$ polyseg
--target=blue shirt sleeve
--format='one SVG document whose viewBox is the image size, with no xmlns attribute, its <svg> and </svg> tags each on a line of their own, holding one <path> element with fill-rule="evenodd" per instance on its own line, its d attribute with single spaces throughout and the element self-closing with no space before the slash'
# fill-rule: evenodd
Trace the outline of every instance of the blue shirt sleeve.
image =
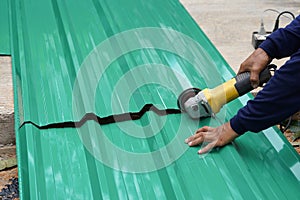
<svg viewBox="0 0 300 200">
<path fill-rule="evenodd" d="M 273 33 L 261 46 L 271 57 L 276 58 L 291 56 L 290 60 L 285 63 L 275 74 L 265 86 L 262 91 L 260 91 L 254 99 L 247 102 L 247 105 L 240 109 L 237 114 L 230 121 L 231 126 L 236 133 L 242 134 L 248 131 L 257 132 L 277 124 L 293 114 L 294 113 L 300 111 L 300 34 L 300 20 L 299 15 L 291 24 L 284 29 L 281 29 Z"/>
<path fill-rule="evenodd" d="M 271 34 L 259 47 L 265 50 L 268 55 L 273 58 L 277 58 L 278 59 L 290 56 L 296 52 L 300 47 L 300 14 L 296 19 L 292 21 L 289 25 L 284 28 L 281 28 Z"/>
</svg>

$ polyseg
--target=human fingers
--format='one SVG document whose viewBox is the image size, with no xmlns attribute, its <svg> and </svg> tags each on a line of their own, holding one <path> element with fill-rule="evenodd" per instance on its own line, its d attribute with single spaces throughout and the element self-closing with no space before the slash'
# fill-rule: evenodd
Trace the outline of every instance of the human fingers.
<svg viewBox="0 0 300 200">
<path fill-rule="evenodd" d="M 190 144 L 188 143 L 193 142 L 192 143 L 193 144 L 192 146 L 202 143 L 200 142 L 203 142 L 203 140 L 199 139 L 204 136 L 203 134 L 207 132 L 212 131 L 213 128 L 212 127 L 204 126 L 196 130 L 195 134 L 186 139 L 185 138 L 185 143 Z M 194 142 L 191 141 L 195 141 L 196 142 Z"/>
<path fill-rule="evenodd" d="M 264 70 L 267 66 L 270 62 L 271 64 L 272 59 L 263 49 L 259 48 L 258 48 L 241 64 L 239 72 L 240 73 L 247 71 L 249 71 L 251 74 L 250 80 L 254 88 L 258 86 L 259 84 L 259 76 L 260 72 Z"/>
<path fill-rule="evenodd" d="M 212 129 L 212 128 L 208 126 L 204 126 L 196 130 L 195 134 L 202 132 L 206 132 Z"/>
<path fill-rule="evenodd" d="M 209 143 L 204 147 L 198 151 L 198 154 L 202 154 L 206 153 L 215 147 L 217 143 L 216 142 L 213 142 Z"/>
<path fill-rule="evenodd" d="M 242 62 L 240 66 L 237 74 L 240 74 L 244 72 L 252 70 L 251 69 L 251 65 L 249 65 L 249 63 L 246 59 L 243 63 Z"/>
<path fill-rule="evenodd" d="M 245 61 L 246 62 L 242 63 L 239 69 L 238 74 L 240 74 L 246 72 L 250 72 L 250 82 L 253 88 L 257 88 L 259 84 L 259 75 L 263 67 L 257 66 L 257 64 L 253 62 L 249 62 Z"/>
<path fill-rule="evenodd" d="M 185 143 L 187 143 L 187 144 L 193 140 L 200 136 L 201 135 L 197 135 L 202 132 L 206 132 L 207 131 L 209 127 L 207 126 L 203 126 L 205 127 L 202 127 L 196 130 L 195 134 L 191 136 L 190 137 L 185 139 Z"/>
<path fill-rule="evenodd" d="M 224 130 L 224 125 L 223 125 L 216 128 L 212 128 L 212 130 L 208 132 L 203 133 L 203 138 L 205 143 L 206 142 L 209 143 L 197 152 L 200 154 L 206 153 L 215 147 L 222 146 L 223 146 L 220 141 L 222 141 L 221 136 L 222 138 L 222 133 Z"/>
<path fill-rule="evenodd" d="M 203 127 L 199 129 L 198 129 L 195 135 L 192 136 L 188 138 L 185 142 L 190 146 L 195 146 L 200 144 L 204 142 L 213 142 L 218 141 L 219 137 L 220 131 L 218 131 L 218 129 L 210 127 Z"/>
<path fill-rule="evenodd" d="M 203 132 L 197 132 L 197 133 L 191 136 L 185 140 L 185 144 L 186 143 L 190 146 L 194 146 L 199 144 L 203 142 Z"/>
<path fill-rule="evenodd" d="M 257 88 L 259 85 L 259 73 L 261 72 L 255 69 L 252 69 L 250 75 L 250 81 L 253 88 Z"/>
</svg>

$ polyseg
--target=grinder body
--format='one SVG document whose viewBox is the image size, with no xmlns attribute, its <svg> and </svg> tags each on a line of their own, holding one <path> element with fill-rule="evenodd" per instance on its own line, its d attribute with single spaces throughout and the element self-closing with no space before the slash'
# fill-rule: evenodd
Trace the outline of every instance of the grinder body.
<svg viewBox="0 0 300 200">
<path fill-rule="evenodd" d="M 186 96 L 191 96 L 190 89 L 184 91 L 178 100 L 178 105 L 182 111 L 187 112 L 191 118 L 197 119 L 203 117 L 209 117 L 213 114 L 219 112 L 223 105 L 251 91 L 253 88 L 250 81 L 250 72 L 245 72 L 238 75 L 224 83 L 212 89 L 205 89 L 195 94 L 195 88 L 193 88 L 194 95 L 187 99 Z M 259 81 L 261 86 L 265 83 L 271 78 L 271 74 L 269 68 L 267 68 L 260 73 Z"/>
</svg>

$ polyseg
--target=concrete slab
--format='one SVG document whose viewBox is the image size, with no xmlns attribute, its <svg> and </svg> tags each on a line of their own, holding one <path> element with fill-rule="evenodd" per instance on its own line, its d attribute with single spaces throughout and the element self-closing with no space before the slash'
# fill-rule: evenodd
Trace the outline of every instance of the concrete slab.
<svg viewBox="0 0 300 200">
<path fill-rule="evenodd" d="M 4 145 L 12 143 L 15 143 L 14 124 L 14 113 L 13 96 L 12 75 L 11 61 L 11 57 L 7 56 L 0 56 L 0 145 Z"/>
<path fill-rule="evenodd" d="M 265 1 L 257 0 L 212 0 L 208 1 L 200 0 L 180 0 L 180 1 L 192 16 L 226 60 L 233 69 L 237 72 L 241 62 L 249 56 L 249 55 L 254 49 L 251 43 L 252 31 L 259 31 L 261 18 L 263 15 L 266 31 L 272 30 L 278 13 L 269 11 L 263 14 L 263 11 L 267 9 L 275 9 L 281 12 L 287 10 L 297 15 L 299 14 L 300 4 L 300 0 L 280 0 L 282 1 L 272 0 Z M 289 23 L 290 19 L 281 16 L 280 21 L 281 28 L 282 27 Z M 279 66 L 283 64 L 285 60 L 279 61 L 273 62 Z"/>
</svg>

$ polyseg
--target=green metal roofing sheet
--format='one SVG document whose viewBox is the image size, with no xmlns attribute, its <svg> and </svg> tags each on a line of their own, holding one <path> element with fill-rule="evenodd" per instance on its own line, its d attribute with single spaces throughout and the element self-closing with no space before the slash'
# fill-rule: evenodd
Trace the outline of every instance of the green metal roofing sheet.
<svg viewBox="0 0 300 200">
<path fill-rule="evenodd" d="M 251 97 L 246 95 L 226 105 L 215 119 L 192 120 L 185 114 L 173 114 L 160 116 L 152 112 L 146 112 L 141 119 L 101 125 L 93 121 L 93 117 L 79 127 L 73 128 L 65 126 L 70 122 L 78 122 L 88 113 L 102 117 L 131 112 L 138 112 L 147 104 L 151 104 L 160 109 L 168 109 L 177 108 L 176 102 L 179 93 L 188 87 L 213 87 L 232 77 L 234 73 L 208 39 L 178 1 L 171 0 L 161 1 L 155 0 L 143 1 L 133 0 L 123 1 L 103 0 L 67 1 L 45 0 L 10 0 L 10 19 L 15 99 L 16 131 L 21 199 L 209 199 L 299 199 L 300 175 L 299 156 L 276 128 L 270 128 L 259 134 L 247 134 L 239 138 L 232 144 L 199 157 L 196 148 L 190 148 L 183 142 L 185 138 L 193 134 L 197 127 L 208 125 L 215 126 L 229 119 Z M 47 125 L 54 125 L 47 129 Z"/>
<path fill-rule="evenodd" d="M 10 55 L 10 40 L 9 35 L 10 37 L 9 19 L 9 5 L 8 1 L 10 0 L 0 0 L 0 39 L 0 55 Z"/>
<path fill-rule="evenodd" d="M 39 130 L 31 125 L 24 125 L 19 132 L 20 148 L 26 150 L 20 152 L 21 160 L 20 164 L 22 189 L 21 193 L 24 199 L 123 199 L 297 199 L 299 195 L 299 181 L 292 170 L 297 170 L 297 157 L 287 145 L 282 142 L 282 138 L 277 138 L 283 145 L 281 151 L 277 152 L 268 139 L 262 134 L 249 134 L 237 140 L 234 144 L 212 152 L 204 157 L 197 156 L 197 148 L 186 149 L 186 145 L 182 142 L 184 138 L 191 134 L 193 130 L 187 128 L 195 126 L 195 122 L 185 116 L 182 122 L 186 130 L 175 135 L 179 127 L 167 125 L 155 136 L 145 139 L 131 137 L 116 124 L 107 125 L 100 127 L 96 122 L 89 122 L 80 128 L 87 140 L 100 148 L 91 150 L 85 146 L 88 142 L 81 138 L 74 128 L 60 129 Z M 168 115 L 168 123 L 180 121 L 181 115 Z M 169 146 L 165 152 L 161 149 L 163 145 L 168 145 L 175 136 L 176 142 Z M 156 123 L 152 123 L 152 128 L 161 121 L 160 117 L 155 116 Z M 278 137 L 277 133 L 270 129 L 273 138 Z M 123 124 L 129 126 L 131 122 L 122 122 Z M 110 143 L 114 143 L 114 147 L 110 147 Z M 155 150 L 160 153 L 155 156 Z M 136 173 L 140 170 L 145 172 Z"/>
<path fill-rule="evenodd" d="M 231 78 L 232 74 L 219 54 L 177 1 L 170 1 L 146 3 L 126 2 L 120 9 L 120 2 L 80 1 L 73 2 L 55 1 L 17 1 L 15 7 L 17 11 L 12 13 L 14 34 L 13 46 L 16 65 L 21 66 L 16 69 L 20 99 L 20 124 L 26 121 L 31 121 L 39 125 L 44 125 L 57 122 L 79 120 L 84 112 L 93 112 L 100 116 L 115 114 L 109 107 L 103 105 L 111 102 L 110 95 L 114 89 L 112 86 L 126 73 L 137 66 L 149 64 L 163 64 L 174 70 L 165 70 L 159 79 L 174 82 L 171 78 L 166 79 L 169 73 L 173 74 L 177 71 L 190 82 L 198 87 L 204 87 L 205 82 L 216 85 L 226 78 Z M 83 73 L 89 73 L 90 79 L 84 81 L 89 88 L 96 86 L 93 78 L 100 79 L 96 92 L 97 103 L 94 108 L 86 108 L 82 106 L 83 110 L 75 120 L 72 114 L 72 95 L 78 95 L 73 87 L 77 75 L 78 83 Z M 176 107 L 177 94 L 182 91 L 182 87 L 176 87 L 176 95 L 163 99 L 172 103 L 164 106 Z M 144 70 L 144 77 L 153 78 L 154 72 Z M 82 93 L 87 96 L 92 95 L 93 90 L 89 89 Z M 153 100 L 161 101 L 157 98 L 152 98 L 150 103 L 154 104 Z M 99 61 L 101 55 L 108 59 Z M 216 75 L 215 80 L 211 80 L 211 74 Z M 196 71 L 192 64 L 198 64 Z M 136 110 L 143 106 L 143 100 Z M 89 65 L 88 72 L 83 71 Z M 108 72 L 103 74 L 105 66 Z M 188 38 L 181 42 L 182 37 Z M 169 13 L 179 13 L 174 16 Z M 80 66 L 82 73 L 78 73 Z M 147 97 L 138 95 L 143 99 Z M 180 17 L 184 14 L 188 17 Z M 217 75 L 221 73 L 225 77 Z M 102 89 L 106 95 L 102 95 Z M 131 112 L 135 109 L 130 107 Z M 152 5 L 157 4 L 157 8 Z M 128 74 L 128 78 L 133 75 Z M 174 27 L 175 22 L 178 26 Z M 165 8 L 168 12 L 163 11 Z"/>
</svg>

